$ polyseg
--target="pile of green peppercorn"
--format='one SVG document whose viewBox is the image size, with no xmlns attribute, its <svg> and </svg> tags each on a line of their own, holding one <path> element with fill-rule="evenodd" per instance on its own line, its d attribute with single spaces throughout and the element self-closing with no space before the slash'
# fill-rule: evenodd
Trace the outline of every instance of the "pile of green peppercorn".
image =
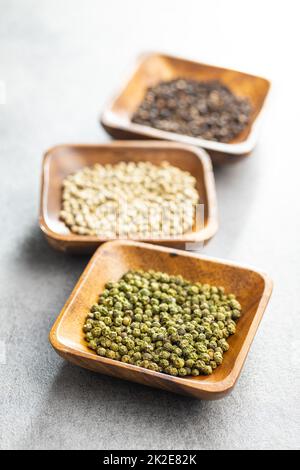
<svg viewBox="0 0 300 470">
<path fill-rule="evenodd" d="M 127 272 L 119 281 L 106 284 L 105 289 L 87 316 L 83 329 L 88 346 L 101 356 L 172 375 L 183 377 L 188 376 L 209 375 L 223 362 L 223 355 L 229 348 L 227 338 L 236 332 L 236 321 L 241 317 L 241 306 L 233 294 L 225 294 L 224 288 L 198 283 L 194 284 L 178 276 L 152 271 L 145 272 L 140 270 Z"/>
</svg>

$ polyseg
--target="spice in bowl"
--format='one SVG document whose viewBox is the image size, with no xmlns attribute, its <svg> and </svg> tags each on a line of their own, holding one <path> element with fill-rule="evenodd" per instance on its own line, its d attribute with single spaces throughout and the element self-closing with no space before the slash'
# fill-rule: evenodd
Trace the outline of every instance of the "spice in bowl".
<svg viewBox="0 0 300 470">
<path fill-rule="evenodd" d="M 236 96 L 228 87 L 219 81 L 200 81 L 181 78 L 162 82 L 148 88 L 142 102 L 132 118 L 132 122 L 166 131 L 203 139 L 221 142 L 229 142 L 239 135 L 249 123 L 252 107 L 248 99 Z"/>
<path fill-rule="evenodd" d="M 97 164 L 91 167 L 85 167 L 63 180 L 62 209 L 59 216 L 73 233 L 108 238 L 161 238 L 174 237 L 192 230 L 195 217 L 195 207 L 199 200 L 199 195 L 196 186 L 196 180 L 190 173 L 164 162 L 160 165 L 155 165 L 149 162 L 121 162 L 115 165 L 108 164 L 104 165 Z"/>
<path fill-rule="evenodd" d="M 118 282 L 109 282 L 87 316 L 83 329 L 88 347 L 93 350 L 100 356 L 178 377 L 209 375 L 223 362 L 223 355 L 230 348 L 227 339 L 236 332 L 236 323 L 241 315 L 241 306 L 234 294 L 226 294 L 223 288 L 199 283 L 192 283 L 180 277 L 160 272 L 128 271 Z"/>
</svg>

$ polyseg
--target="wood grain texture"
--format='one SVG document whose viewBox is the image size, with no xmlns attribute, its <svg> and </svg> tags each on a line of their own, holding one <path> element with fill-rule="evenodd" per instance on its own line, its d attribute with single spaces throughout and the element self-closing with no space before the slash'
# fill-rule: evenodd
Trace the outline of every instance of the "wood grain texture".
<svg viewBox="0 0 300 470">
<path fill-rule="evenodd" d="M 203 227 L 194 227 L 193 231 L 176 238 L 168 238 L 156 240 L 155 243 L 184 249 L 186 243 L 207 242 L 216 233 L 218 226 L 217 206 L 215 184 L 210 158 L 204 150 L 180 144 L 165 142 L 155 142 L 127 141 L 96 145 L 63 145 L 50 149 L 46 154 L 43 161 L 41 187 L 40 217 L 39 218 L 40 226 L 48 241 L 52 247 L 63 251 L 82 252 L 92 252 L 102 243 L 109 240 L 94 236 L 82 236 L 72 233 L 68 228 L 59 218 L 59 212 L 61 207 L 62 187 L 62 182 L 65 177 L 83 167 L 92 165 L 96 163 L 107 164 L 115 164 L 121 161 L 130 162 L 149 161 L 156 165 L 165 160 L 185 171 L 189 171 L 196 179 L 200 203 L 204 204 L 204 220 Z"/>
<path fill-rule="evenodd" d="M 113 241 L 105 244 L 98 248 L 82 275 L 50 332 L 50 341 L 57 353 L 67 360 L 77 365 L 99 373 L 108 375 L 181 394 L 192 396 L 199 399 L 219 399 L 228 394 L 234 387 L 240 374 L 256 332 L 272 292 L 272 281 L 264 274 L 255 270 L 232 263 L 182 251 L 137 242 L 123 241 Z M 175 275 L 182 275 L 192 282 L 200 282 L 224 286 L 227 292 L 234 292 L 242 306 L 243 314 L 238 323 L 236 334 L 229 338 L 230 350 L 224 354 L 224 363 L 209 376 L 178 378 L 132 365 L 100 357 L 88 349 L 83 337 L 82 328 L 85 318 L 91 307 L 103 290 L 106 282 L 116 281 L 130 269 L 156 270 Z"/>
<path fill-rule="evenodd" d="M 114 99 L 110 101 L 101 116 L 101 123 L 108 133 L 117 139 L 150 139 L 171 140 L 204 148 L 208 150 L 214 163 L 219 164 L 231 162 L 249 154 L 253 149 L 257 141 L 258 133 L 258 125 L 261 118 L 261 114 L 270 86 L 270 82 L 264 78 L 233 70 L 200 63 L 156 53 L 142 55 L 131 77 Z M 198 80 L 219 80 L 229 87 L 237 96 L 246 97 L 250 100 L 253 110 L 249 124 L 235 139 L 228 143 L 215 142 L 168 132 L 131 122 L 132 116 L 142 101 L 147 88 L 163 81 L 179 78 L 180 77 Z"/>
</svg>

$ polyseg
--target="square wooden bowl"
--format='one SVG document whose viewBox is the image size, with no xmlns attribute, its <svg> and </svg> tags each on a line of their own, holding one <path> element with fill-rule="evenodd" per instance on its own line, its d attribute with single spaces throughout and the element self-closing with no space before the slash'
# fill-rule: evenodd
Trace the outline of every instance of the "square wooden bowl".
<svg viewBox="0 0 300 470">
<path fill-rule="evenodd" d="M 192 231 L 177 238 L 156 239 L 153 243 L 182 248 L 188 243 L 200 243 L 209 240 L 216 232 L 218 227 L 216 195 L 214 179 L 210 159 L 204 150 L 195 148 L 180 144 L 163 142 L 126 141 L 97 145 L 60 145 L 49 150 L 46 154 L 43 161 L 41 189 L 40 218 L 39 218 L 40 226 L 50 244 L 55 248 L 63 251 L 88 252 L 95 250 L 100 244 L 109 240 L 105 237 L 83 236 L 72 233 L 69 229 L 59 218 L 62 194 L 62 182 L 65 177 L 85 166 L 93 165 L 97 163 L 104 164 L 115 164 L 121 161 L 149 161 L 156 165 L 166 160 L 171 164 L 191 173 L 196 178 L 200 201 L 204 206 L 204 220 L 202 226 L 200 224 Z"/>
<path fill-rule="evenodd" d="M 249 154 L 253 149 L 257 141 L 258 129 L 262 111 L 270 86 L 270 82 L 264 78 L 233 70 L 191 61 L 176 57 L 155 53 L 142 55 L 129 80 L 112 101 L 108 104 L 101 117 L 101 123 L 108 133 L 117 138 L 149 138 L 175 141 L 208 149 L 214 163 L 224 163 L 236 160 L 239 157 Z M 253 110 L 249 125 L 234 139 L 228 143 L 221 143 L 164 131 L 148 126 L 137 124 L 131 121 L 132 116 L 142 101 L 147 88 L 163 81 L 179 78 L 201 80 L 219 80 L 229 87 L 237 96 L 246 97 L 250 100 Z"/>
<path fill-rule="evenodd" d="M 114 241 L 102 245 L 95 253 L 79 280 L 53 327 L 50 334 L 50 342 L 58 354 L 76 365 L 101 373 L 201 399 L 216 399 L 224 397 L 232 390 L 239 376 L 272 291 L 272 282 L 265 274 L 230 262 L 218 260 L 187 252 L 130 241 Z M 236 334 L 229 339 L 230 349 L 224 356 L 224 362 L 209 376 L 178 378 L 132 365 L 97 356 L 94 352 L 88 349 L 84 340 L 82 329 L 86 316 L 92 305 L 96 302 L 106 283 L 110 281 L 117 281 L 123 274 L 132 269 L 154 270 L 166 272 L 173 275 L 182 275 L 190 281 L 224 286 L 227 292 L 235 293 L 242 306 L 243 314 L 238 323 Z"/>
</svg>

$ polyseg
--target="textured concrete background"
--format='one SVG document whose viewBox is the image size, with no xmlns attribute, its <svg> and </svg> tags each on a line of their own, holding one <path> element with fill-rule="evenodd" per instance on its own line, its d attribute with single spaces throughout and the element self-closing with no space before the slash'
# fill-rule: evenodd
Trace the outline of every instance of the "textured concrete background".
<svg viewBox="0 0 300 470">
<path fill-rule="evenodd" d="M 18 449 L 82 449 L 152 448 L 163 449 L 279 448 L 288 449 L 299 447 L 299 352 L 300 348 L 299 265 L 299 105 L 300 101 L 298 52 L 299 36 L 297 1 L 250 1 L 154 0 L 150 2 L 138 0 L 81 1 L 77 0 L 0 0 L 0 79 L 6 83 L 6 104 L 0 105 L 1 206 L 0 283 L 0 336 L 1 348 L 0 365 L 0 447 Z M 220 232 L 205 249 L 204 253 L 252 264 L 269 273 L 276 283 L 274 293 L 237 386 L 230 397 L 218 402 L 201 402 L 91 373 L 66 363 L 55 354 L 48 342 L 48 332 L 88 260 L 84 257 L 74 257 L 55 252 L 47 246 L 38 228 L 39 183 L 42 154 L 51 145 L 68 142 L 102 142 L 109 139 L 96 121 L 107 99 L 119 85 L 136 55 L 145 50 L 159 50 L 217 64 L 234 67 L 269 77 L 274 84 L 258 147 L 248 161 L 215 171 L 221 220 Z"/>
</svg>

